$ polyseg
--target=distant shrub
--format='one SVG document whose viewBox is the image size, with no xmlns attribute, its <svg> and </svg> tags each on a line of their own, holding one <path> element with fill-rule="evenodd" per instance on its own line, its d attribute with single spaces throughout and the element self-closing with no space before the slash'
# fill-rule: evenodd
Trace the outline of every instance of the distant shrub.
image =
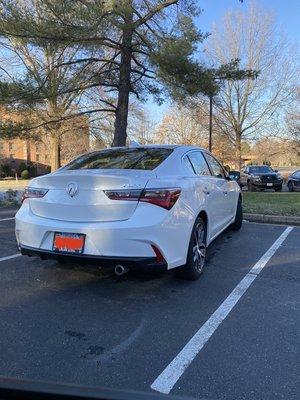
<svg viewBox="0 0 300 400">
<path fill-rule="evenodd" d="M 17 173 L 20 177 L 22 172 L 23 171 L 27 169 L 27 166 L 25 162 L 21 162 L 18 167 L 17 169 Z"/>
<path fill-rule="evenodd" d="M 8 164 L 3 164 L 0 166 L 0 170 L 1 172 L 3 176 L 4 174 L 4 177 L 8 177 L 12 176 L 12 170 L 10 165 Z"/>
<path fill-rule="evenodd" d="M 21 174 L 21 178 L 24 179 L 29 179 L 30 175 L 28 170 L 26 169 L 22 171 Z"/>
<path fill-rule="evenodd" d="M 27 166 L 27 170 L 28 170 L 31 177 L 35 177 L 37 174 L 36 175 L 37 170 L 35 165 L 34 164 L 30 164 Z"/>
</svg>

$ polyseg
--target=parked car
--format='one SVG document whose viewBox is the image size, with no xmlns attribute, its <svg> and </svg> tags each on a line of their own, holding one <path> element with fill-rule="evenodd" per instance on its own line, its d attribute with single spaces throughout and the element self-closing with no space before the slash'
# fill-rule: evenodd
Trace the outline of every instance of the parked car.
<svg viewBox="0 0 300 400">
<path fill-rule="evenodd" d="M 291 192 L 294 191 L 300 191 L 300 170 L 298 170 L 294 172 L 288 177 L 288 183 L 287 183 L 289 191 Z"/>
<path fill-rule="evenodd" d="M 22 255 L 39 255 L 42 259 L 55 258 L 60 262 L 71 261 L 94 261 L 103 266 L 107 265 L 114 266 L 116 274 L 123 274 L 129 267 L 150 267 L 171 269 L 179 267 L 182 277 L 190 279 L 197 279 L 203 270 L 207 246 L 223 231 L 229 226 L 237 230 L 242 227 L 242 198 L 239 186 L 235 181 L 231 181 L 223 167 L 214 156 L 205 150 L 196 146 L 153 146 L 114 148 L 94 152 L 81 156 L 62 168 L 51 174 L 33 179 L 24 194 L 22 206 L 16 215 L 16 236 Z"/>
<path fill-rule="evenodd" d="M 268 166 L 263 165 L 261 166 L 247 166 L 240 176 L 239 183 L 241 187 L 246 186 L 249 191 L 262 190 L 269 189 L 273 189 L 276 191 L 281 191 L 282 189 L 283 179 L 281 175 L 275 170 Z"/>
</svg>

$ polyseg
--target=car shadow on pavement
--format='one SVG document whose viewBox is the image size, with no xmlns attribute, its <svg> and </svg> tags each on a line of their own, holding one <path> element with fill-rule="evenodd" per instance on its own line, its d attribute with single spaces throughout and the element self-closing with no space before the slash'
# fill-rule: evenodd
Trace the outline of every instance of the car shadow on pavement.
<svg viewBox="0 0 300 400">
<path fill-rule="evenodd" d="M 184 280 L 176 274 L 178 268 L 166 271 L 161 269 L 156 270 L 152 267 L 150 270 L 133 268 L 128 270 L 124 275 L 118 276 L 114 273 L 114 267 L 101 267 L 101 265 L 91 264 L 84 264 L 68 263 L 60 264 L 52 260 L 51 265 L 47 265 L 46 268 L 51 268 L 81 272 L 87 274 L 103 279 L 111 280 L 116 283 L 131 282 L 149 282 L 164 279 L 172 279 L 179 283 L 187 285 L 193 283 Z M 205 275 L 205 270 L 212 264 L 214 257 L 221 251 L 220 244 L 225 244 L 232 239 L 233 235 L 238 234 L 227 228 L 207 249 L 206 264 L 203 272 Z"/>
</svg>

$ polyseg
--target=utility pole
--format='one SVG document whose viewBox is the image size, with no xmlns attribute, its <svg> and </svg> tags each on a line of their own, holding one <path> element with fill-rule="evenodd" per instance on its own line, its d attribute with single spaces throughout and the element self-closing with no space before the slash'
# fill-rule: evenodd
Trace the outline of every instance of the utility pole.
<svg viewBox="0 0 300 400">
<path fill-rule="evenodd" d="M 210 102 L 209 103 L 209 150 L 211 153 L 212 149 L 212 124 L 213 106 L 213 95 L 210 95 L 209 98 Z"/>
</svg>

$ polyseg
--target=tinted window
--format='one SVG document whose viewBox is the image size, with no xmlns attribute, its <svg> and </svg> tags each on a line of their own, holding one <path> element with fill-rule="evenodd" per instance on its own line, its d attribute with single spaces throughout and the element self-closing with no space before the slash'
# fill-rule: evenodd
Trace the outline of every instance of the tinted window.
<svg viewBox="0 0 300 400">
<path fill-rule="evenodd" d="M 125 148 L 123 149 L 109 149 L 95 152 L 84 155 L 76 159 L 67 165 L 65 169 L 69 170 L 84 169 L 131 169 L 152 170 L 158 166 L 172 153 L 173 149 L 160 148 L 156 149 L 150 148 L 133 148 L 131 149 Z"/>
<path fill-rule="evenodd" d="M 271 173 L 273 172 L 272 168 L 271 168 L 267 166 L 253 166 L 249 167 L 249 170 L 250 174 L 261 173 Z"/>
<path fill-rule="evenodd" d="M 201 152 L 192 152 L 188 154 L 188 156 L 189 158 L 197 175 L 202 175 L 206 176 L 211 175 L 207 164 Z"/>
<path fill-rule="evenodd" d="M 221 165 L 214 157 L 207 153 L 205 153 L 205 158 L 209 165 L 213 175 L 214 176 L 216 177 L 225 179 L 225 175 L 223 167 Z"/>
</svg>

